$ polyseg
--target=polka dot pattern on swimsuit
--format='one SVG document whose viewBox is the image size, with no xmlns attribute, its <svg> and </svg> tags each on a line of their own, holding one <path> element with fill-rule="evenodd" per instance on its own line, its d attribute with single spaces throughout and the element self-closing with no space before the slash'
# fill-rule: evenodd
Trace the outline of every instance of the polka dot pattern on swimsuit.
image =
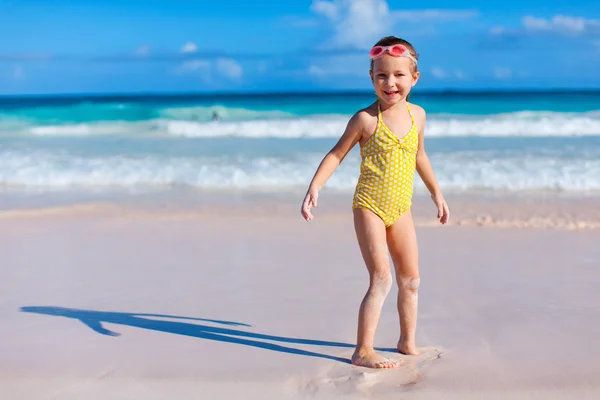
<svg viewBox="0 0 600 400">
<path fill-rule="evenodd" d="M 362 208 L 369 209 L 380 217 L 387 227 L 391 225 L 405 212 L 409 209 L 412 203 L 413 185 L 416 163 L 416 157 L 418 146 L 418 130 L 408 103 L 407 107 L 413 125 L 407 134 L 401 138 L 395 135 L 385 124 L 382 119 L 379 102 L 378 103 L 378 118 L 376 130 L 373 134 L 361 148 L 361 172 L 355 191 L 352 208 Z"/>
</svg>

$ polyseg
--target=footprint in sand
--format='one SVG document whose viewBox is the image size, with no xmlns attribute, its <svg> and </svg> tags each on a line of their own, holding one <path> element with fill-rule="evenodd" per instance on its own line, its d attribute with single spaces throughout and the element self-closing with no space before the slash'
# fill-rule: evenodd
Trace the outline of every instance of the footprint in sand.
<svg viewBox="0 0 600 400">
<path fill-rule="evenodd" d="M 435 360 L 441 358 L 443 354 L 441 350 L 437 348 L 431 347 L 422 347 L 418 349 L 420 350 L 420 354 L 416 356 L 408 356 L 401 354 L 396 355 L 403 360 L 411 360 L 416 363 L 422 365 Z"/>
<path fill-rule="evenodd" d="M 431 347 L 418 348 L 422 352 L 417 356 L 409 356 L 400 354 L 396 352 L 378 351 L 381 355 L 391 360 L 400 362 L 397 368 L 385 369 L 375 369 L 355 366 L 350 364 L 335 363 L 304 384 L 301 391 L 313 395 L 318 392 L 323 393 L 331 392 L 344 394 L 361 393 L 367 395 L 376 392 L 384 392 L 388 389 L 398 388 L 398 386 L 411 385 L 423 380 L 425 368 L 443 355 L 439 349 Z M 340 353 L 339 357 L 350 359 L 352 351 Z"/>
</svg>

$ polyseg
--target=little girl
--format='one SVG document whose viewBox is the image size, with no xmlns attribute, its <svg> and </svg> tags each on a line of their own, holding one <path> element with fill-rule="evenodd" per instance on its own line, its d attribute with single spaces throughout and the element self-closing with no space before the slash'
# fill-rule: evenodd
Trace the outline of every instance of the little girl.
<svg viewBox="0 0 600 400">
<path fill-rule="evenodd" d="M 370 277 L 370 284 L 359 310 L 357 345 L 351 360 L 354 365 L 376 368 L 394 368 L 399 364 L 374 352 L 374 336 L 384 301 L 392 286 L 388 250 L 394 264 L 398 288 L 398 307 L 401 333 L 397 348 L 401 354 L 419 355 L 415 342 L 419 283 L 418 254 L 416 234 L 411 212 L 414 171 L 418 172 L 438 209 L 437 216 L 441 224 L 446 224 L 449 217 L 449 209 L 439 188 L 424 146 L 425 110 L 408 102 L 409 93 L 419 78 L 417 63 L 418 56 L 410 42 L 390 35 L 380 40 L 370 51 L 371 64 L 370 75 L 377 97 L 376 102 L 366 108 L 359 110 L 350 120 L 343 135 L 321 162 L 311 182 L 302 205 L 301 213 L 307 221 L 312 221 L 311 207 L 317 207 L 318 193 L 350 150 L 359 142 L 361 158 L 360 175 L 353 198 L 354 225 L 359 246 Z"/>
</svg>

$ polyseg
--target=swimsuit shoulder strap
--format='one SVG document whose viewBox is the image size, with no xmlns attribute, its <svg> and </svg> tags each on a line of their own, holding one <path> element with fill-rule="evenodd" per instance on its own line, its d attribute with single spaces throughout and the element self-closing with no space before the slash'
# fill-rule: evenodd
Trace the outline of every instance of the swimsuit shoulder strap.
<svg viewBox="0 0 600 400">
<path fill-rule="evenodd" d="M 412 112 L 408 103 L 407 101 L 406 105 L 407 103 L 407 107 L 413 126 L 415 123 L 415 122 Z"/>
<path fill-rule="evenodd" d="M 382 121 L 382 118 L 379 99 L 378 97 L 376 101 L 377 103 L 378 119 L 378 121 Z"/>
</svg>

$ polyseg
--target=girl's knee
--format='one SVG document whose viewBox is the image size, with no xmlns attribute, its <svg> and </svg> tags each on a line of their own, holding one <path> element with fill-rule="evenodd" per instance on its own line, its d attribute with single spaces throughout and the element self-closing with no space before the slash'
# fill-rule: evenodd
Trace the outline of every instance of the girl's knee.
<svg viewBox="0 0 600 400">
<path fill-rule="evenodd" d="M 412 276 L 400 277 L 399 281 L 398 282 L 400 289 L 406 290 L 414 292 L 418 291 L 420 284 L 420 276 L 418 275 L 414 275 Z"/>
<path fill-rule="evenodd" d="M 384 271 L 380 272 L 376 272 L 372 274 L 371 281 L 370 285 L 372 290 L 376 290 L 387 294 L 391 289 L 393 282 L 391 274 L 389 271 Z"/>
</svg>

